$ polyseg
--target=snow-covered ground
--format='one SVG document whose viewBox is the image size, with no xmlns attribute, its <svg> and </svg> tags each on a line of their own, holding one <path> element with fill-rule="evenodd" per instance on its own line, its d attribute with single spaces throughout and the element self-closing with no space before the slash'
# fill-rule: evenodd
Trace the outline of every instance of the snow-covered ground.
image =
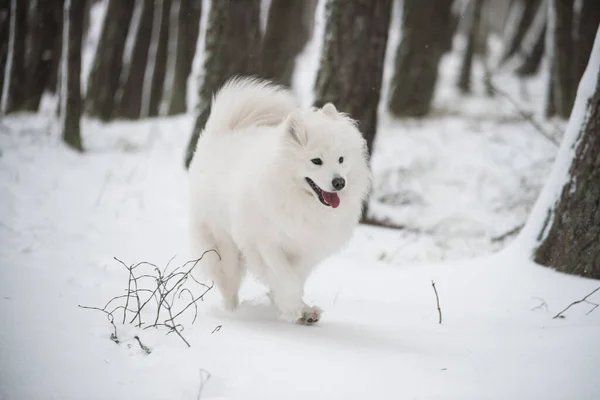
<svg viewBox="0 0 600 400">
<path fill-rule="evenodd" d="M 163 329 L 141 330 L 116 320 L 120 345 L 108 339 L 113 329 L 101 313 L 76 307 L 80 305 L 99 306 L 127 289 L 127 272 L 113 257 L 130 264 L 148 260 L 162 267 L 175 255 L 172 266 L 186 262 L 186 179 L 182 155 L 193 124 L 193 115 L 143 121 L 102 124 L 85 119 L 82 124 L 86 154 L 78 155 L 65 148 L 57 137 L 52 112 L 10 116 L 0 119 L 0 374 L 0 399 L 197 399 L 203 381 L 201 399 L 600 399 L 600 310 L 588 314 L 592 305 L 580 304 L 567 311 L 565 320 L 551 317 L 598 286 L 599 282 L 561 274 L 531 263 L 519 243 L 497 252 L 513 239 L 492 240 L 524 223 L 556 156 L 556 148 L 524 121 L 505 98 L 487 98 L 478 83 L 472 96 L 462 98 L 453 90 L 458 55 L 450 54 L 444 60 L 432 118 L 394 121 L 383 110 L 373 163 L 376 185 L 371 204 L 372 214 L 406 228 L 397 230 L 360 226 L 345 251 L 323 263 L 307 284 L 306 299 L 326 309 L 322 321 L 312 328 L 279 322 L 261 286 L 250 280 L 243 288 L 241 309 L 232 315 L 219 310 L 219 294 L 212 290 L 199 305 L 197 322 L 182 319 L 191 348 Z M 497 75 L 496 85 L 539 115 L 545 72 L 527 83 L 531 97 L 523 101 L 518 84 L 510 75 Z M 319 45 L 314 42 L 301 59 L 297 78 L 301 98 L 309 102 Z M 443 319 L 439 325 L 432 279 L 438 290 Z M 562 121 L 543 122 L 548 131 L 563 131 Z M 153 352 L 145 354 L 134 338 L 136 334 Z"/>
</svg>

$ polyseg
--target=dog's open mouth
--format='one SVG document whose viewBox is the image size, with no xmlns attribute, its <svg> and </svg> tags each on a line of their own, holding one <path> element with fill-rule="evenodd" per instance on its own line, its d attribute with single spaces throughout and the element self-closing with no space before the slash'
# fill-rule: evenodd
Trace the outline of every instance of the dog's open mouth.
<svg viewBox="0 0 600 400">
<path fill-rule="evenodd" d="M 320 202 L 326 206 L 330 206 L 333 208 L 337 208 L 340 203 L 340 199 L 337 193 L 333 193 L 327 192 L 321 189 L 314 181 L 307 177 L 305 179 L 313 190 L 317 195 Z"/>
</svg>

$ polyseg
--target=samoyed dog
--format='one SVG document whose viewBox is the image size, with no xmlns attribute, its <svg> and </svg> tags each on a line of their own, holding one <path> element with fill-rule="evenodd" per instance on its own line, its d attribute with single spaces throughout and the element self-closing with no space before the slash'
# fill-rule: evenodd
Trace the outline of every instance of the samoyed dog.
<svg viewBox="0 0 600 400">
<path fill-rule="evenodd" d="M 368 165 L 366 143 L 353 120 L 341 113 L 330 102 L 320 109 L 300 109 L 290 92 L 267 81 L 244 77 L 237 77 L 227 82 L 213 98 L 210 115 L 196 148 L 189 170 L 190 196 L 190 225 L 192 248 L 195 258 L 210 248 L 219 253 L 207 253 L 198 265 L 215 283 L 223 297 L 225 309 L 234 310 L 237 306 L 239 289 L 247 269 L 270 289 L 269 296 L 284 320 L 307 325 L 316 323 L 322 314 L 320 308 L 306 305 L 303 299 L 304 284 L 311 272 L 320 261 L 338 251 L 348 242 L 361 214 L 363 201 L 370 187 L 371 175 Z"/>
</svg>

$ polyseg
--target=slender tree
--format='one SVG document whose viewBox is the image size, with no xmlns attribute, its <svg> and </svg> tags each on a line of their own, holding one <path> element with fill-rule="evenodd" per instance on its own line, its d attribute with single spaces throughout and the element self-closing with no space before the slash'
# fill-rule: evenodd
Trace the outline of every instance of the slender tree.
<svg viewBox="0 0 600 400">
<path fill-rule="evenodd" d="M 108 0 L 101 36 L 97 47 L 88 81 L 85 104 L 86 113 L 102 120 L 109 120 L 113 112 L 115 96 L 118 89 L 123 62 L 123 54 L 130 24 L 134 9 L 135 1 Z M 76 1 L 85 3 L 83 0 Z"/>
<path fill-rule="evenodd" d="M 159 115 L 159 108 L 163 92 L 168 54 L 168 48 L 170 17 L 171 0 L 155 0 L 154 14 L 148 62 L 146 66 L 145 77 L 143 87 L 141 117 L 153 117 Z"/>
<path fill-rule="evenodd" d="M 51 76 L 56 59 L 60 58 L 60 53 L 56 52 L 56 42 L 61 40 L 62 12 L 63 4 L 64 0 L 46 0 L 43 5 L 36 3 L 36 7 L 30 10 L 29 24 L 30 28 L 28 33 L 27 40 L 28 53 L 26 69 L 27 81 L 24 89 L 25 95 L 23 108 L 27 110 L 34 111 L 38 110 L 41 98 L 44 92 L 48 87 L 51 80 Z"/>
<path fill-rule="evenodd" d="M 210 113 L 210 102 L 213 95 L 229 78 L 238 75 L 252 75 L 258 72 L 260 48 L 260 0 L 231 0 L 227 1 L 213 1 L 210 10 L 205 40 L 204 76 L 199 93 L 199 104 L 196 121 L 186 153 L 184 166 L 188 167 L 192 159 L 198 140 Z"/>
<path fill-rule="evenodd" d="M 396 116 L 424 116 L 429 112 L 438 76 L 438 65 L 444 51 L 448 47 L 447 34 L 451 25 L 451 15 L 452 0 L 435 0 L 435 6 L 421 0 L 404 0 L 402 16 L 402 38 L 396 52 L 393 77 L 390 90 L 389 111 Z"/>
<path fill-rule="evenodd" d="M 458 87 L 462 93 L 469 93 L 471 90 L 471 80 L 473 59 L 478 42 L 480 42 L 480 35 L 482 31 L 482 23 L 481 25 L 482 16 L 483 0 L 472 0 L 471 14 L 469 18 L 469 24 L 467 28 L 467 32 L 466 43 L 462 58 L 458 82 Z"/>
<path fill-rule="evenodd" d="M 545 216 L 545 221 L 541 229 L 532 222 L 529 231 L 538 230 L 539 245 L 535 252 L 535 262 L 550 266 L 562 272 L 600 279 L 600 93 L 600 29 L 597 29 L 593 51 L 577 93 L 577 98 L 563 142 L 550 177 L 532 213 L 531 221 L 543 220 L 540 216 Z"/>
<path fill-rule="evenodd" d="M 575 86 L 579 82 L 586 68 L 594 44 L 594 40 L 596 32 L 600 23 L 600 3 L 596 0 L 580 0 L 580 8 L 577 13 L 577 17 L 574 22 L 573 37 L 574 60 L 573 71 L 573 81 Z"/>
<path fill-rule="evenodd" d="M 317 0 L 271 0 L 268 15 L 267 24 L 262 46 L 261 59 L 261 75 L 285 86 L 291 87 L 296 57 L 303 49 L 312 36 Z"/>
<path fill-rule="evenodd" d="M 503 37 L 503 48 L 500 59 L 501 63 L 508 61 L 517 51 L 533 20 L 541 0 L 513 0 L 509 9 Z"/>
<path fill-rule="evenodd" d="M 514 56 L 515 60 L 515 71 L 518 76 L 524 77 L 533 75 L 538 72 L 544 52 L 545 46 L 545 39 L 547 24 L 547 13 L 548 7 L 547 0 L 542 0 L 537 9 L 536 14 L 530 26 Z"/>
<path fill-rule="evenodd" d="M 129 62 L 124 65 L 121 77 L 119 90 L 117 91 L 113 116 L 118 118 L 139 119 L 141 115 L 142 97 L 143 89 L 151 39 L 149 32 L 152 32 L 153 20 L 154 16 L 155 0 L 141 0 L 137 5 L 140 9 L 139 19 L 136 26 L 132 26 L 133 31 L 131 33 L 133 42 L 131 52 L 128 56 Z"/>
<path fill-rule="evenodd" d="M 2 90 L 4 83 L 4 77 L 8 51 L 10 32 L 10 22 L 11 16 L 10 12 L 11 6 L 11 0 L 0 0 L 0 97 L 1 99 Z"/>
<path fill-rule="evenodd" d="M 574 80 L 574 66 L 573 61 L 574 57 L 573 40 L 572 32 L 573 28 L 573 10 L 574 0 L 550 0 L 548 15 L 549 20 L 548 31 L 549 38 L 547 43 L 551 46 L 550 55 L 550 69 L 549 86 L 547 102 L 553 104 L 547 104 L 546 109 L 547 115 L 550 116 L 555 112 L 560 116 L 568 119 L 574 102 L 576 83 Z"/>
<path fill-rule="evenodd" d="M 198 40 L 199 28 L 201 14 L 202 0 L 173 0 L 171 12 L 172 16 L 171 18 L 172 22 L 170 28 L 169 43 L 170 63 L 164 85 L 164 98 L 166 110 L 166 114 L 173 115 L 186 112 L 187 108 L 187 80 L 190 74 Z"/>
<path fill-rule="evenodd" d="M 82 104 L 80 81 L 81 67 L 81 57 L 83 30 L 83 24 L 85 5 L 83 1 L 77 0 L 64 0 L 63 29 L 63 40 L 61 60 L 60 83 L 60 104 L 59 129 L 62 137 L 66 144 L 77 151 L 83 151 L 80 130 L 80 123 Z"/>
<path fill-rule="evenodd" d="M 321 56 L 321 62 L 316 81 L 316 95 L 315 106 L 320 107 L 329 102 L 333 103 L 338 110 L 349 114 L 358 121 L 358 125 L 367 142 L 368 148 L 371 154 L 376 133 L 377 123 L 377 112 L 380 96 L 384 61 L 393 1 L 385 0 L 373 2 L 369 0 L 357 0 L 349 3 L 342 0 L 329 0 L 326 6 L 327 22 L 324 45 Z"/>
<path fill-rule="evenodd" d="M 8 26 L 9 33 L 6 54 L 6 60 L 4 70 L 3 88 L 0 100 L 0 115 L 13 111 L 22 110 L 25 96 L 25 84 L 26 80 L 25 67 L 25 57 L 27 22 L 28 0 L 10 0 L 10 6 Z"/>
</svg>

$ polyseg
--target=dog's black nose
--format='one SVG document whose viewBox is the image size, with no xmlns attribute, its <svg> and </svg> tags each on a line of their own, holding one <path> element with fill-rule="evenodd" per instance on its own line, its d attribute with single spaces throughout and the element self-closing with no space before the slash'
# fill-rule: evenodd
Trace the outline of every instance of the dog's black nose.
<svg viewBox="0 0 600 400">
<path fill-rule="evenodd" d="M 332 181 L 332 185 L 336 190 L 340 190 L 344 188 L 345 186 L 345 179 L 341 177 L 335 177 Z"/>
</svg>

